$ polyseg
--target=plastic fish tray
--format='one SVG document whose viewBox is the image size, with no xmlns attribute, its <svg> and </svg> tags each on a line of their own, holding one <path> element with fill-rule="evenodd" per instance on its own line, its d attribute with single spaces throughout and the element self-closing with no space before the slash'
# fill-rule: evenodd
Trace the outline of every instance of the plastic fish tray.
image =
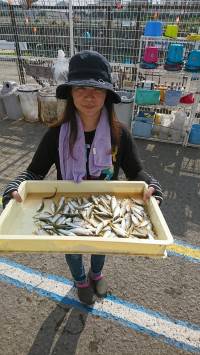
<svg viewBox="0 0 200 355">
<path fill-rule="evenodd" d="M 18 189 L 23 201 L 19 203 L 14 200 L 10 201 L 0 216 L 0 252 L 4 253 L 11 252 L 22 252 L 27 253 L 31 252 L 46 253 L 62 253 L 71 254 L 75 253 L 131 255 L 155 257 L 166 257 L 166 247 L 173 243 L 173 238 L 161 211 L 154 197 L 151 197 L 146 204 L 146 208 L 158 239 L 151 240 L 147 239 L 117 238 L 119 237 L 106 238 L 102 237 L 43 235 L 34 235 L 35 226 L 33 221 L 33 217 L 41 202 L 42 198 L 52 194 L 57 190 L 54 200 L 59 200 L 61 196 L 69 197 L 94 195 L 107 194 L 115 195 L 117 197 L 134 197 L 136 200 L 141 201 L 143 193 L 147 186 L 144 182 L 112 181 L 107 182 L 103 181 L 85 181 L 78 184 L 72 182 L 58 181 L 46 181 L 24 181 Z M 49 207 L 53 200 L 45 200 L 45 207 Z"/>
</svg>

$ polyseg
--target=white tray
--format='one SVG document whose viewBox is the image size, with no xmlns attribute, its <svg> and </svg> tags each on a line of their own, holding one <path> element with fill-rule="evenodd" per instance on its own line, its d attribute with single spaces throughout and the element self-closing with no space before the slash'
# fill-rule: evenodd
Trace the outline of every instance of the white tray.
<svg viewBox="0 0 200 355">
<path fill-rule="evenodd" d="M 151 197 L 146 206 L 149 215 L 158 239 L 153 240 L 124 238 L 113 238 L 93 237 L 79 236 L 73 237 L 53 235 L 54 236 L 44 235 L 39 236 L 33 234 L 35 227 L 33 221 L 33 217 L 43 197 L 53 193 L 57 188 L 57 193 L 56 198 L 58 199 L 62 196 L 71 196 L 95 194 L 112 194 L 117 196 L 132 197 L 141 201 L 144 190 L 148 187 L 144 182 L 100 181 L 86 181 L 76 184 L 72 182 L 60 181 L 46 181 L 27 181 L 22 183 L 19 188 L 19 192 L 22 198 L 22 203 L 11 200 L 2 213 L 0 217 L 0 252 L 34 252 L 43 253 L 47 252 L 62 253 L 114 254 L 162 257 L 166 256 L 166 250 L 167 246 L 173 243 L 173 239 L 165 220 L 155 198 Z M 50 200 L 45 200 L 45 203 L 51 203 Z"/>
</svg>

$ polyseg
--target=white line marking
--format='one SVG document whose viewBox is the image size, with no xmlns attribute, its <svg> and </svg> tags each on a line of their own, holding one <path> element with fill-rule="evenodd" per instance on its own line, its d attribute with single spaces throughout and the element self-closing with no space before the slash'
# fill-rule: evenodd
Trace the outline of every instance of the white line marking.
<svg viewBox="0 0 200 355">
<path fill-rule="evenodd" d="M 109 314 L 113 318 L 119 318 L 126 323 L 130 322 L 135 324 L 139 327 L 144 328 L 152 332 L 170 339 L 172 344 L 177 342 L 184 344 L 189 347 L 200 349 L 200 327 L 193 325 L 189 325 L 185 322 L 171 320 L 161 315 L 160 316 L 152 311 L 147 312 L 139 306 L 128 307 L 126 303 L 114 301 L 108 297 L 101 302 L 96 302 L 92 309 L 92 313 L 98 312 L 98 314 L 104 313 L 104 318 L 109 318 Z M 25 284 L 34 288 L 38 288 L 61 297 L 67 297 L 73 300 L 78 301 L 76 294 L 76 290 L 70 285 L 63 282 L 51 279 L 39 273 L 32 271 L 27 272 L 27 271 L 0 261 L 0 275 L 2 275 Z"/>
</svg>

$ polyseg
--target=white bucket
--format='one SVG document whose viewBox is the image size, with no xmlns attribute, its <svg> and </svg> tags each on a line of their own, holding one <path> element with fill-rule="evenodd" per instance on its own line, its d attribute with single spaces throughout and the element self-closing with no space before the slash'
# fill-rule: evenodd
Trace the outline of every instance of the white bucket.
<svg viewBox="0 0 200 355">
<path fill-rule="evenodd" d="M 38 99 L 37 99 L 39 87 L 38 85 L 21 85 L 18 89 L 19 99 L 20 99 L 22 111 L 25 121 L 31 122 L 35 122 L 39 120 L 38 109 Z"/>
</svg>

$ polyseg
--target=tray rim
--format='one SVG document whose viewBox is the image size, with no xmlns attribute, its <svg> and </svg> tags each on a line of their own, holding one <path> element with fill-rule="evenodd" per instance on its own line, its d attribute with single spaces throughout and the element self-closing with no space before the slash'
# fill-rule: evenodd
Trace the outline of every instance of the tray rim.
<svg viewBox="0 0 200 355">
<path fill-rule="evenodd" d="M 109 245 L 123 244 L 124 246 L 129 244 L 132 246 L 151 246 L 155 245 L 155 247 L 165 248 L 169 245 L 173 244 L 174 240 L 163 215 L 159 207 L 155 198 L 151 197 L 146 205 L 148 210 L 148 204 L 151 203 L 158 216 L 163 229 L 165 231 L 166 239 L 157 239 L 153 240 L 139 239 L 137 240 L 129 238 L 108 238 L 98 237 L 78 236 L 76 237 L 60 236 L 53 235 L 53 236 L 42 235 L 40 236 L 32 234 L 21 235 L 19 234 L 0 234 L 0 242 L 8 241 L 14 240 L 15 242 L 19 241 L 34 242 L 39 243 L 44 241 L 52 243 L 55 242 L 58 244 L 64 241 L 70 242 L 71 241 L 86 243 L 88 242 L 94 245 L 99 243 L 99 245 L 103 242 L 109 242 Z M 77 186 L 77 184 L 71 181 L 55 180 L 33 180 L 29 181 L 25 181 L 20 184 L 18 191 L 21 193 L 23 202 L 25 200 L 27 191 L 26 184 L 30 185 L 34 185 L 38 187 L 44 186 L 42 187 L 48 186 L 48 192 L 55 191 L 55 186 Z M 124 186 L 128 187 L 133 185 L 147 190 L 148 185 L 142 181 L 103 181 L 99 180 L 97 181 L 83 181 L 81 184 L 89 188 L 97 186 L 104 184 L 104 189 L 108 189 L 107 193 L 113 193 L 113 191 L 109 191 L 109 187 L 118 188 Z M 9 210 L 17 203 L 15 200 L 11 200 L 6 207 L 2 213 L 0 217 L 0 224 L 2 224 L 4 220 L 7 216 L 9 214 Z M 82 191 L 88 193 L 93 193 L 93 191 Z M 99 191 L 99 194 L 102 194 L 107 192 Z M 57 193 L 64 193 L 63 191 L 59 192 L 59 188 Z M 40 193 L 47 193 L 44 190 Z M 120 254 L 120 252 L 114 253 L 112 254 Z M 147 251 L 144 255 L 149 255 Z M 49 191 L 49 187 L 53 188 Z M 130 253 L 130 255 L 134 255 L 134 253 Z M 127 193 L 126 191 L 120 193 Z M 81 186 L 79 183 L 79 187 Z M 1 253 L 1 246 L 0 251 Z"/>
</svg>

